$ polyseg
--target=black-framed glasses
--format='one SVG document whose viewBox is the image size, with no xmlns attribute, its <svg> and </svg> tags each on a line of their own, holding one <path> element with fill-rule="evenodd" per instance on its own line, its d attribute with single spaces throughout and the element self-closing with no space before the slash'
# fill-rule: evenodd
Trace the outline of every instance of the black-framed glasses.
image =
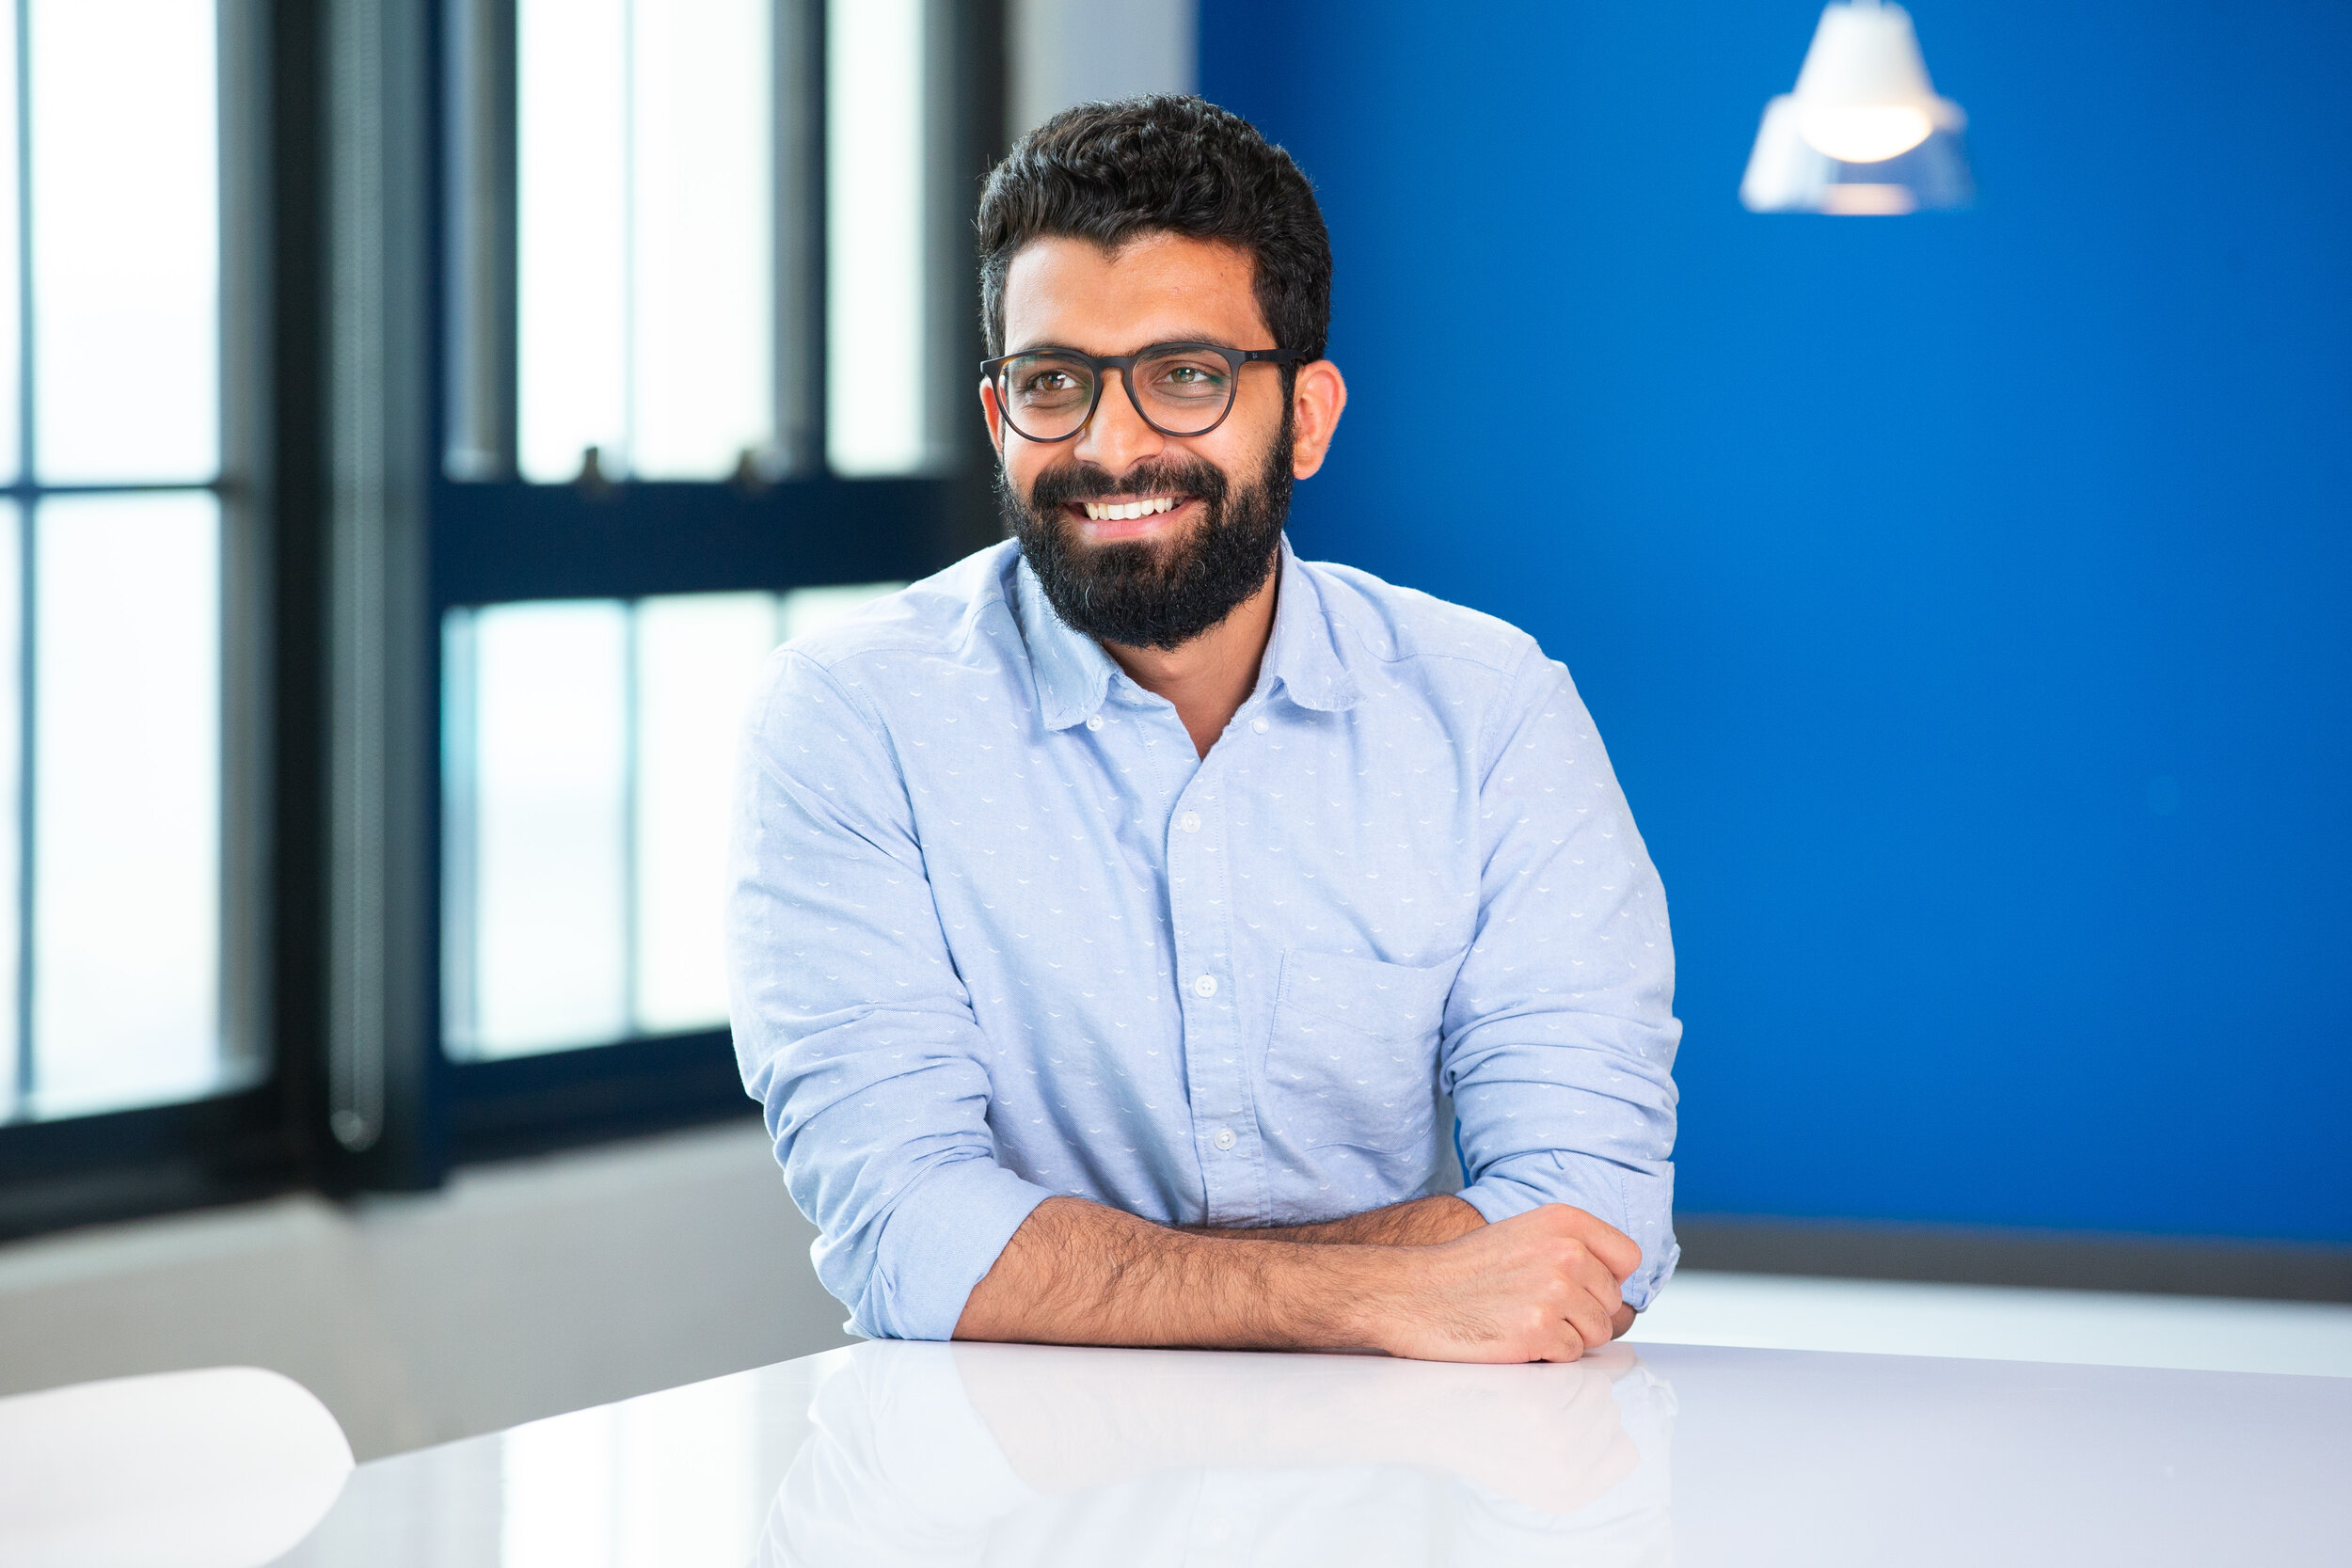
<svg viewBox="0 0 2352 1568">
<path fill-rule="evenodd" d="M 1129 399 L 1143 421 L 1163 435 L 1180 437 L 1203 436 L 1220 425 L 1232 409 L 1243 366 L 1257 362 L 1295 365 L 1312 357 L 1299 349 L 1239 350 L 1198 341 L 1154 344 L 1132 356 L 1092 356 L 1067 349 L 1043 349 L 987 360 L 980 365 L 984 376 L 995 387 L 1004 419 L 1016 434 L 1032 442 L 1049 443 L 1071 439 L 1084 429 L 1099 404 L 1106 370 L 1119 370 Z"/>
</svg>

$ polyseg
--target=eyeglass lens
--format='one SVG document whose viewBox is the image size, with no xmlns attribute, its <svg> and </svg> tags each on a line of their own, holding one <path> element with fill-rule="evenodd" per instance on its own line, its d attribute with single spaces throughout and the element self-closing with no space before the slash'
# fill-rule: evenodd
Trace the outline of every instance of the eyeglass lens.
<svg viewBox="0 0 2352 1568">
<path fill-rule="evenodd" d="M 1235 377 L 1231 364 L 1219 355 L 1200 350 L 1172 349 L 1145 355 L 1134 367 L 1132 392 L 1147 420 L 1166 434 L 1181 436 L 1204 433 L 1224 418 L 1232 400 Z M 1087 417 L 1095 396 L 1094 371 L 1084 359 L 1045 351 L 1010 359 L 1002 370 L 1006 412 L 1016 432 L 1031 439 L 1057 440 L 1073 434 Z"/>
</svg>

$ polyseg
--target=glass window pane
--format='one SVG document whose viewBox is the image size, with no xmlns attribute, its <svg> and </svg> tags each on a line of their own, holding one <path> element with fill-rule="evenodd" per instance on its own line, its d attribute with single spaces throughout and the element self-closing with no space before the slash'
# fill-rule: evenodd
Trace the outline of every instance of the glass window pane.
<svg viewBox="0 0 2352 1568">
<path fill-rule="evenodd" d="M 927 428 L 925 186 L 924 0 L 831 0 L 827 13 L 828 463 L 847 476 L 914 472 L 934 459 L 932 435 Z"/>
<path fill-rule="evenodd" d="M 773 0 L 703 0 L 691 5 L 637 5 L 634 11 L 633 97 L 633 472 L 648 478 L 716 478 L 733 472 L 742 452 L 773 441 L 772 213 L 770 10 Z"/>
<path fill-rule="evenodd" d="M 608 472 L 626 471 L 628 435 L 626 344 L 628 340 L 627 211 L 628 0 L 517 0 L 517 458 L 523 477 L 540 482 L 565 482 L 580 474 L 584 448 L 598 446 Z"/>
<path fill-rule="evenodd" d="M 875 598 L 908 586 L 903 582 L 891 581 L 806 588 L 789 591 L 781 596 L 778 606 L 778 641 L 789 641 L 820 629 L 846 616 Z"/>
<path fill-rule="evenodd" d="M 762 662 L 781 641 L 811 631 L 904 584 L 889 582 L 765 593 L 670 595 L 640 600 L 518 604 L 452 612 L 444 625 L 443 1014 L 452 1053 L 477 1059 L 723 1026 L 728 1007 L 721 927 L 736 750 Z"/>
<path fill-rule="evenodd" d="M 628 1034 L 628 614 L 615 600 L 503 605 L 473 612 L 470 699 L 454 705 L 472 713 L 470 790 L 471 822 L 451 838 L 470 845 L 472 1028 L 452 1030 L 451 1048 L 461 1054 L 495 1056 L 614 1040 Z"/>
<path fill-rule="evenodd" d="M 584 447 L 596 446 L 606 473 L 684 479 L 727 477 L 745 450 L 770 447 L 774 430 L 771 0 L 700 0 L 691 5 L 628 4 L 626 0 L 520 0 L 517 21 L 519 463 L 526 479 L 558 483 L 579 475 Z"/>
<path fill-rule="evenodd" d="M 214 6 L 207 0 L 24 0 L 30 8 L 31 134 L 37 473 L 52 483 L 210 479 L 218 463 L 218 204 Z"/>
<path fill-rule="evenodd" d="M 38 1112 L 49 1116 L 190 1097 L 226 1086 L 219 1029 L 220 823 L 219 506 L 209 494 L 80 498 L 44 502 L 36 511 L 32 1032 Z"/>
<path fill-rule="evenodd" d="M 639 712 L 637 744 L 637 1022 L 645 1034 L 722 1026 L 728 1011 L 721 921 L 736 748 L 760 667 L 779 640 L 776 600 L 765 593 L 655 597 L 640 604 L 636 635 Z"/>
</svg>

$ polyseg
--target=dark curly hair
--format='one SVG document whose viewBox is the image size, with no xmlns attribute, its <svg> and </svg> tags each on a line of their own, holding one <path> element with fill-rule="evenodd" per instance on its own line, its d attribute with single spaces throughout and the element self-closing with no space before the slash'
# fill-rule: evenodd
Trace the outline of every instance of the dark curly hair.
<svg viewBox="0 0 2352 1568">
<path fill-rule="evenodd" d="M 1157 95 L 1073 106 L 1054 116 L 1022 137 L 987 179 L 978 210 L 981 325 L 991 357 L 1005 353 L 1004 286 L 1011 260 L 1024 245 L 1043 237 L 1081 238 L 1110 249 L 1141 235 L 1163 232 L 1234 245 L 1253 257 L 1255 298 L 1278 346 L 1324 356 L 1327 341 L 1332 267 L 1327 233 L 1311 184 L 1291 158 L 1243 119 L 1192 95 Z"/>
</svg>

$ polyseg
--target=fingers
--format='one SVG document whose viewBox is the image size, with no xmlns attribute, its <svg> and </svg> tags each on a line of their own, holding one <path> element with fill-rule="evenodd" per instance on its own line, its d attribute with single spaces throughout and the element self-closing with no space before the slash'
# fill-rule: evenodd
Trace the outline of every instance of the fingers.
<svg viewBox="0 0 2352 1568">
<path fill-rule="evenodd" d="M 1560 1205 L 1570 1232 L 1608 1268 L 1617 1282 L 1622 1283 L 1640 1266 L 1642 1256 L 1641 1248 L 1626 1234 L 1588 1212 L 1566 1205 Z"/>
<path fill-rule="evenodd" d="M 1511 1337 L 1520 1349 L 1513 1358 L 1560 1363 L 1577 1361 L 1591 1345 L 1591 1324 L 1604 1320 L 1597 1304 L 1589 1294 L 1556 1277 L 1545 1281 L 1528 1280 L 1528 1293 L 1510 1312 L 1516 1325 Z"/>
<path fill-rule="evenodd" d="M 1568 1234 L 1560 1237 L 1558 1261 L 1572 1297 L 1564 1315 L 1586 1351 L 1605 1346 L 1623 1331 L 1618 1319 L 1631 1317 L 1621 1297 L 1619 1286 L 1639 1261 L 1639 1249 L 1620 1232 L 1586 1213 L 1563 1206 L 1561 1223 Z M 1625 1250 L 1631 1249 L 1633 1265 L 1626 1265 Z"/>
<path fill-rule="evenodd" d="M 1639 1246 L 1623 1233 L 1582 1210 L 1565 1205 L 1548 1203 L 1489 1228 L 1522 1241 L 1542 1238 L 1544 1243 L 1556 1246 L 1574 1246 L 1590 1255 L 1613 1283 L 1621 1283 L 1639 1267 L 1642 1256 Z"/>
<path fill-rule="evenodd" d="M 1555 1273 L 1537 1289 L 1539 1304 L 1531 1303 L 1542 1322 L 1537 1338 L 1546 1346 L 1538 1353 L 1542 1360 L 1569 1361 L 1610 1341 L 1613 1308 L 1588 1288 Z"/>
<path fill-rule="evenodd" d="M 1578 1243 L 1571 1243 L 1563 1259 L 1569 1282 L 1598 1304 L 1605 1316 L 1613 1315 L 1622 1303 L 1619 1290 L 1620 1276 L 1589 1248 Z"/>
<path fill-rule="evenodd" d="M 1566 1313 L 1566 1322 L 1577 1337 L 1576 1353 L 1580 1355 L 1586 1350 L 1599 1347 L 1609 1342 L 1611 1338 L 1611 1313 L 1597 1297 L 1586 1291 L 1577 1291 L 1571 1299 Z"/>
</svg>

